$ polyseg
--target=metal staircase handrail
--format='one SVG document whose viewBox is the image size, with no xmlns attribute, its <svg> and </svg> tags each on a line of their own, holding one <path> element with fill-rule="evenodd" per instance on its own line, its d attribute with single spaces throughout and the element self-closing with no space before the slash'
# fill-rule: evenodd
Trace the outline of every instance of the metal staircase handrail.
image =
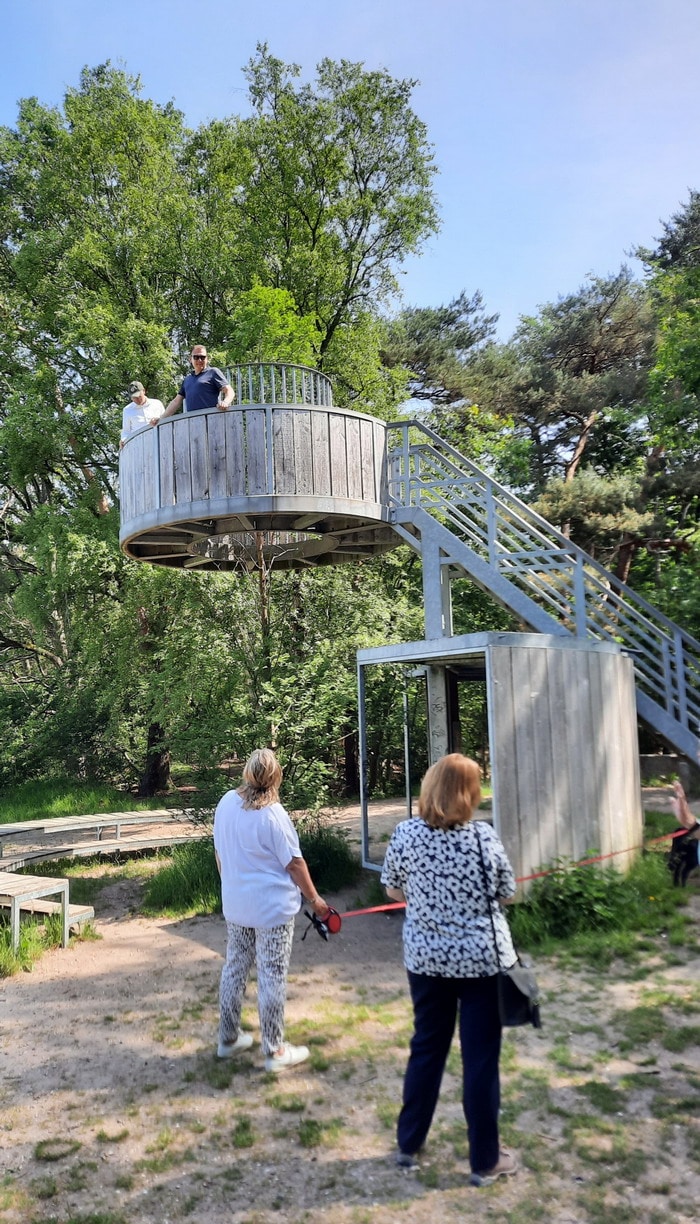
<svg viewBox="0 0 700 1224">
<path fill-rule="evenodd" d="M 389 500 L 395 512 L 419 507 L 444 523 L 458 540 L 499 574 L 549 612 L 572 636 L 616 641 L 632 655 L 638 686 L 677 722 L 697 735 L 700 718 L 700 643 L 615 576 L 523 502 L 419 420 L 391 422 L 386 429 L 400 433 L 400 444 L 388 453 Z M 416 443 L 414 430 L 423 437 Z"/>
</svg>

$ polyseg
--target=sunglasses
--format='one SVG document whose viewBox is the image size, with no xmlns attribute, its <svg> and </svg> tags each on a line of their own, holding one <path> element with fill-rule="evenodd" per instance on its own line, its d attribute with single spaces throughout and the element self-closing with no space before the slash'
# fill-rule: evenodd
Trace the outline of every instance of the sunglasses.
<svg viewBox="0 0 700 1224">
<path fill-rule="evenodd" d="M 207 360 L 207 355 L 195 354 L 192 358 L 193 361 L 203 361 Z"/>
</svg>

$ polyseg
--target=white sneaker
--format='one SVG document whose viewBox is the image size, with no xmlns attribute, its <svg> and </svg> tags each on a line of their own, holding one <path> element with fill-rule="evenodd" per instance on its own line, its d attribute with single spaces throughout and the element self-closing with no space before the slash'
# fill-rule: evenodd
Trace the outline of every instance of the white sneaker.
<svg viewBox="0 0 700 1224">
<path fill-rule="evenodd" d="M 288 1043 L 283 1048 L 282 1054 L 278 1055 L 270 1055 L 265 1058 L 264 1066 L 266 1071 L 275 1073 L 287 1068 L 298 1064 L 306 1060 L 309 1056 L 309 1049 L 304 1046 L 295 1046 Z"/>
<path fill-rule="evenodd" d="M 240 1031 L 235 1042 L 231 1043 L 226 1043 L 219 1040 L 217 1051 L 217 1057 L 221 1059 L 230 1057 L 234 1054 L 241 1051 L 249 1049 L 253 1044 L 253 1038 L 251 1034 Z"/>
</svg>

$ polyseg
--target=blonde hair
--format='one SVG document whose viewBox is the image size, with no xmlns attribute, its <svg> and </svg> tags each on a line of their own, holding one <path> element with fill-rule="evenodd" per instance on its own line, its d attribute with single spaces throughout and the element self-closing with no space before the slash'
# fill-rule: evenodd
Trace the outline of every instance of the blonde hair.
<svg viewBox="0 0 700 1224">
<path fill-rule="evenodd" d="M 254 751 L 244 766 L 243 775 L 243 784 L 237 789 L 243 800 L 243 809 L 258 809 L 278 801 L 279 789 L 282 779 L 282 770 L 274 754 L 270 749 L 262 748 Z"/>
<path fill-rule="evenodd" d="M 418 804 L 419 814 L 427 824 L 434 828 L 446 829 L 458 824 L 468 823 L 481 800 L 480 769 L 475 761 L 459 753 L 452 753 L 442 758 L 429 768 L 423 779 Z"/>
</svg>

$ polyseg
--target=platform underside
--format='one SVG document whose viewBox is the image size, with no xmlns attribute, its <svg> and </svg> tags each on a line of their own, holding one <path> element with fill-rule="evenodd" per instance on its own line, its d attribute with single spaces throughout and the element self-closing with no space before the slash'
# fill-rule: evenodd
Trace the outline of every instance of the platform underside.
<svg viewBox="0 0 700 1224">
<path fill-rule="evenodd" d="M 369 519 L 343 515 L 304 513 L 263 513 L 254 515 L 230 515 L 220 518 L 194 518 L 171 524 L 145 527 L 122 541 L 123 550 L 134 559 L 168 567 L 202 571 L 255 570 L 262 564 L 273 565 L 277 569 L 299 569 L 322 565 L 332 565 L 355 561 L 385 552 L 398 546 L 402 541 L 388 524 Z"/>
</svg>

